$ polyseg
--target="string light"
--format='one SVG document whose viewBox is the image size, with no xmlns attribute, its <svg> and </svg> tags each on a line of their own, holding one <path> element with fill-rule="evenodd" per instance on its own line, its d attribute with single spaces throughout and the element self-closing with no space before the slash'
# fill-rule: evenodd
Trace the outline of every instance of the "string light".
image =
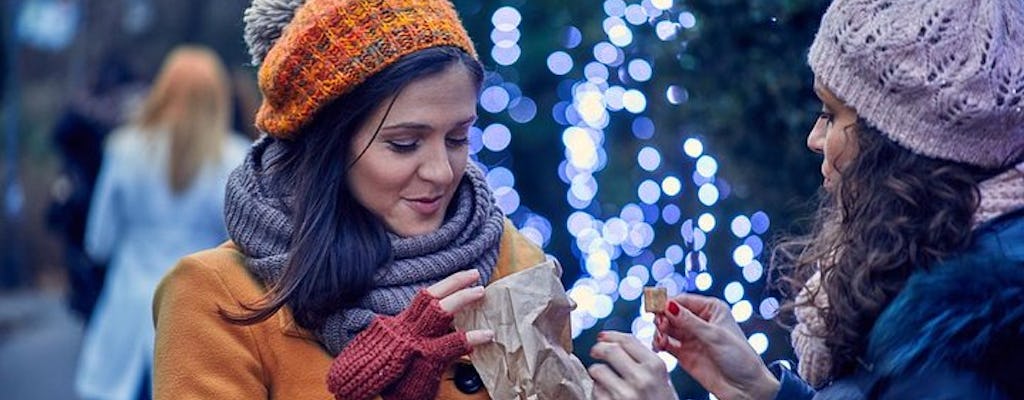
<svg viewBox="0 0 1024 400">
<path fill-rule="evenodd" d="M 633 334 L 649 346 L 654 334 L 653 315 L 642 311 L 643 287 L 656 285 L 673 295 L 691 290 L 711 295 L 719 293 L 730 303 L 733 316 L 742 323 L 754 317 L 754 303 L 761 318 L 770 319 L 777 313 L 778 299 L 753 299 L 746 285 L 761 283 L 764 276 L 762 236 L 771 228 L 768 215 L 762 211 L 737 215 L 725 215 L 717 206 L 730 196 L 730 186 L 718 176 L 723 167 L 701 135 L 690 131 L 681 142 L 664 143 L 681 134 L 651 119 L 651 111 L 687 106 L 691 96 L 683 84 L 657 84 L 660 62 L 645 53 L 644 47 L 659 43 L 667 46 L 698 24 L 698 17 L 673 0 L 604 0 L 600 30 L 566 25 L 557 30 L 556 47 L 530 50 L 547 54 L 541 67 L 558 79 L 554 104 L 541 104 L 539 93 L 526 93 L 517 83 L 517 66 L 523 55 L 524 35 L 522 14 L 516 6 L 503 6 L 491 13 L 491 60 L 500 67 L 487 75 L 480 99 L 482 126 L 469 129 L 469 150 L 473 157 L 505 160 L 523 125 L 542 118 L 559 125 L 564 158 L 558 162 L 557 176 L 565 183 L 565 201 L 573 210 L 564 221 L 555 224 L 525 207 L 531 200 L 520 198 L 511 166 L 501 163 L 486 170 L 498 206 L 515 221 L 522 235 L 545 247 L 554 235 L 568 235 L 581 275 L 572 280 L 568 294 L 578 305 L 570 314 L 573 338 L 592 328 L 603 328 L 602 320 L 611 316 L 620 302 L 634 302 L 634 314 L 625 317 Z M 636 192 L 606 194 L 599 178 L 609 163 L 609 153 L 635 152 L 635 164 L 628 175 L 616 169 L 615 174 L 637 177 L 626 185 Z M 724 260 L 709 261 L 709 241 L 732 241 Z M 747 339 L 759 354 L 769 349 L 768 336 L 758 331 Z M 670 370 L 679 363 L 668 353 L 659 354 Z M 625 194 L 629 200 L 615 205 L 608 200 Z M 717 275 L 732 264 L 730 279 Z M 622 147 L 609 150 L 608 140 Z M 723 233 L 714 234 L 720 219 Z M 617 129 L 624 126 L 626 142 Z"/>
</svg>

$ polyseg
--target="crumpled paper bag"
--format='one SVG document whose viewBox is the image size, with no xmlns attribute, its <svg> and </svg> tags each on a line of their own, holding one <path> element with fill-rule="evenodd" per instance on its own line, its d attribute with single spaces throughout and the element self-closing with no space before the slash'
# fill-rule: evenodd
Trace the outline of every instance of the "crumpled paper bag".
<svg viewBox="0 0 1024 400">
<path fill-rule="evenodd" d="M 558 278 L 562 270 L 555 261 L 548 261 L 507 276 L 486 287 L 484 299 L 479 303 L 464 310 L 455 316 L 455 327 L 461 330 L 490 329 L 495 332 L 494 342 L 476 347 L 469 357 L 493 399 L 539 400 L 544 399 L 592 399 L 593 382 L 580 360 L 571 353 L 571 330 L 569 316 L 572 306 Z"/>
</svg>

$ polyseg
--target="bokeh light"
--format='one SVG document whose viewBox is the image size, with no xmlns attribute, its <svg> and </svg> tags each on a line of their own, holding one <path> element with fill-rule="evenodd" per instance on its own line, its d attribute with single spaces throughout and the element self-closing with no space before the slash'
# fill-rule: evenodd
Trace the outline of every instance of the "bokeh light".
<svg viewBox="0 0 1024 400">
<path fill-rule="evenodd" d="M 565 51 L 557 51 L 552 53 L 551 53 L 547 59 L 547 66 L 552 73 L 559 76 L 567 74 L 572 70 L 574 63 L 572 58 Z"/>
<path fill-rule="evenodd" d="M 661 155 L 658 150 L 652 147 L 644 147 L 639 151 L 637 158 L 638 165 L 643 169 L 647 171 L 655 171 L 661 164 Z"/>
<path fill-rule="evenodd" d="M 765 353 L 768 349 L 769 343 L 768 337 L 764 333 L 758 332 L 752 335 L 748 338 L 748 342 L 753 349 L 760 355 Z"/>
<path fill-rule="evenodd" d="M 662 126 L 651 117 L 671 108 L 685 107 L 691 99 L 686 86 L 660 79 L 662 61 L 651 55 L 644 47 L 680 43 L 680 32 L 697 27 L 697 15 L 679 8 L 674 0 L 604 0 L 600 9 L 604 14 L 598 27 L 566 26 L 558 28 L 557 47 L 542 49 L 543 68 L 557 80 L 555 101 L 545 104 L 543 94 L 531 92 L 517 81 L 517 65 L 522 57 L 523 17 L 514 5 L 494 10 L 491 57 L 501 68 L 487 79 L 480 97 L 480 107 L 496 119 L 470 131 L 471 155 L 505 157 L 519 125 L 547 117 L 559 126 L 565 159 L 557 161 L 557 175 L 565 185 L 565 203 L 573 210 L 556 230 L 542 217 L 530 214 L 516 188 L 516 178 L 504 164 L 491 167 L 486 176 L 500 208 L 513 217 L 524 236 L 544 245 L 560 232 L 567 233 L 581 272 L 570 284 L 569 295 L 578 305 L 571 315 L 573 337 L 616 320 L 649 346 L 654 334 L 653 315 L 642 311 L 643 287 L 657 285 L 673 295 L 690 290 L 721 297 L 731 305 L 732 316 L 742 323 L 754 317 L 753 303 L 762 319 L 779 307 L 775 298 L 751 299 L 752 285 L 762 283 L 765 273 L 760 258 L 765 247 L 761 237 L 770 227 L 768 215 L 762 211 L 725 212 L 718 205 L 729 197 L 733 187 L 718 175 L 723 166 L 701 134 L 686 127 Z M 607 180 L 603 173 L 611 160 L 621 163 L 624 151 L 635 152 L 628 181 Z M 759 354 L 768 349 L 768 336 L 758 331 L 747 339 Z M 636 302 L 630 308 L 636 314 L 621 316 L 619 302 Z M 677 360 L 662 352 L 667 368 L 677 368 Z M 721 248 L 725 248 L 725 260 L 708 260 Z M 714 233 L 719 226 L 729 234 Z M 619 205 L 609 199 L 624 198 Z M 711 241 L 727 241 L 711 247 Z"/>
</svg>

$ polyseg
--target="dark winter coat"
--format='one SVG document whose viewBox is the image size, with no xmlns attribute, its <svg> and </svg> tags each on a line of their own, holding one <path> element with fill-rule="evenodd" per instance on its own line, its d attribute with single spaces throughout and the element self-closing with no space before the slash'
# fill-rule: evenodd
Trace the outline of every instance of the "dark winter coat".
<svg viewBox="0 0 1024 400">
<path fill-rule="evenodd" d="M 778 370 L 783 385 L 777 399 L 1024 399 L 1024 369 L 1020 365 L 1024 357 L 1024 210 L 1019 210 L 989 223 L 979 229 L 969 249 L 956 257 L 914 274 L 900 293 L 879 317 L 871 332 L 863 366 L 856 373 L 839 379 L 816 393 L 792 372 Z"/>
</svg>

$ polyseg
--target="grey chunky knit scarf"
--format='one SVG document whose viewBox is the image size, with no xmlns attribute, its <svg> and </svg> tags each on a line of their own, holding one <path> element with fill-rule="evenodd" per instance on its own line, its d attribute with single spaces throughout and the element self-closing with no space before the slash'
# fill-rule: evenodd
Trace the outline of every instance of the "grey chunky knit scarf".
<svg viewBox="0 0 1024 400">
<path fill-rule="evenodd" d="M 450 216 L 438 230 L 425 235 L 405 238 L 390 234 L 393 257 L 375 272 L 372 289 L 352 308 L 339 308 L 316 333 L 323 345 L 332 355 L 336 355 L 379 314 L 395 315 L 408 306 L 416 292 L 458 271 L 474 268 L 481 273 L 481 283 L 487 282 L 495 269 L 504 217 L 494 200 L 481 170 L 470 162 L 450 206 Z M 246 265 L 266 286 L 272 286 L 280 279 L 287 264 L 293 225 L 289 196 L 283 188 L 271 186 L 264 165 L 282 154 L 282 144 L 274 139 L 265 137 L 254 145 L 244 163 L 231 174 L 226 188 L 225 219 L 229 236 L 246 256 Z"/>
</svg>

